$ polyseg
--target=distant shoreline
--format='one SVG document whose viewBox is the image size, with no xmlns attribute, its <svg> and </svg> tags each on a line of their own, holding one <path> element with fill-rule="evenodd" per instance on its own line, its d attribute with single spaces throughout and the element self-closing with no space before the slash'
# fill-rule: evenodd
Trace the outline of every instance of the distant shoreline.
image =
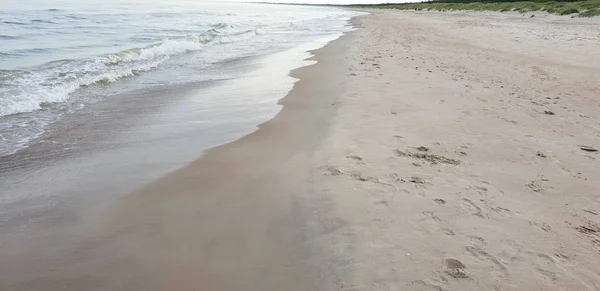
<svg viewBox="0 0 600 291">
<path fill-rule="evenodd" d="M 312 6 L 369 9 L 392 9 L 422 11 L 420 10 L 433 11 L 479 11 L 502 12 L 516 12 L 520 13 L 537 12 L 545 12 L 550 14 L 563 15 L 568 15 L 580 17 L 589 17 L 600 16 L 600 0 L 572 1 L 551 1 L 537 0 L 529 1 L 507 0 L 498 1 L 474 0 L 442 0 L 440 1 L 428 1 L 416 3 L 395 3 L 373 4 L 318 4 L 296 3 L 260 2 L 248 2 L 254 4 L 282 5 L 301 6 Z"/>
<path fill-rule="evenodd" d="M 510 0 L 496 1 L 458 0 L 442 0 L 440 1 L 435 1 L 416 3 L 409 3 L 387 4 L 344 5 L 343 7 L 360 8 L 392 9 L 407 10 L 412 10 L 457 11 L 483 11 L 506 12 L 512 11 L 521 13 L 534 12 L 546 12 L 550 14 L 565 15 L 569 15 L 581 17 L 589 17 L 600 16 L 600 1 L 596 0 L 576 1 L 518 1 Z"/>
</svg>

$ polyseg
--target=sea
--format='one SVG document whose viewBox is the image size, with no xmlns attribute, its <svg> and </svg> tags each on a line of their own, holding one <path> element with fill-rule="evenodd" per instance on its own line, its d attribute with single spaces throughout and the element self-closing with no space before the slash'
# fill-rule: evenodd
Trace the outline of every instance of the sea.
<svg viewBox="0 0 600 291">
<path fill-rule="evenodd" d="M 17 247 L 22 240 L 16 238 L 40 233 L 57 234 L 59 226 L 70 227 L 75 220 L 108 206 L 114 201 L 199 158 L 206 149 L 233 141 L 256 130 L 260 124 L 274 117 L 282 109 L 278 103 L 293 87 L 298 80 L 290 76 L 291 70 L 312 64 L 311 53 L 353 29 L 350 19 L 360 13 L 334 7 L 188 0 L 0 0 L 0 237 L 13 237 Z"/>
<path fill-rule="evenodd" d="M 88 0 L 84 1 L 4 0 L 0 3 L 0 156 L 10 155 L 43 140 L 44 134 L 50 125 L 90 105 L 132 92 L 204 83 L 208 81 L 220 81 L 241 77 L 235 72 L 225 72 L 221 65 L 231 61 L 277 53 L 307 44 L 328 41 L 351 29 L 348 20 L 355 13 L 335 8 L 288 5 L 274 5 L 254 3 L 214 2 L 199 0 L 149 1 L 143 0 Z M 264 84 L 274 86 L 289 87 L 289 84 Z M 257 100 L 256 106 L 260 106 L 261 100 Z"/>
</svg>

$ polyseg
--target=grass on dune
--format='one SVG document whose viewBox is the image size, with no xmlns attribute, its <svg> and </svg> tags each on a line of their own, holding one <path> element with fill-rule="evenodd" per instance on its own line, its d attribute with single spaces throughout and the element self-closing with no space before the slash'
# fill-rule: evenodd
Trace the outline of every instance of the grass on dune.
<svg viewBox="0 0 600 291">
<path fill-rule="evenodd" d="M 589 17 L 600 16 L 600 8 L 597 8 L 593 9 L 589 9 L 580 13 L 579 16 L 582 17 Z"/>
<path fill-rule="evenodd" d="M 580 17 L 587 17 L 600 16 L 600 0 L 571 1 L 567 0 L 558 1 L 540 0 L 531 0 L 527 1 L 511 0 L 490 1 L 482 0 L 436 0 L 428 2 L 412 3 L 388 4 L 362 5 L 351 5 L 355 7 L 366 8 L 400 9 L 405 10 L 427 10 L 448 11 L 459 10 L 482 11 L 496 11 L 500 12 L 511 11 L 515 11 L 522 13 L 537 11 L 541 11 L 553 14 L 564 15 L 577 15 Z"/>
</svg>

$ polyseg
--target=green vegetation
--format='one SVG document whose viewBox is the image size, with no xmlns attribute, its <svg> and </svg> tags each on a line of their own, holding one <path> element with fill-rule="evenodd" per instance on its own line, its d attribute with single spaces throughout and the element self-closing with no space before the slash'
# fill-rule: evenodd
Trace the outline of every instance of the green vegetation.
<svg viewBox="0 0 600 291">
<path fill-rule="evenodd" d="M 579 16 L 582 17 L 587 17 L 600 16 L 600 8 L 596 8 L 594 9 L 589 9 L 585 11 L 580 13 Z"/>
<path fill-rule="evenodd" d="M 399 9 L 404 10 L 426 10 L 449 11 L 459 10 L 482 11 L 496 11 L 500 12 L 513 11 L 521 13 L 539 11 L 561 15 L 577 15 L 580 17 L 587 17 L 600 16 L 600 0 L 586 0 L 582 1 L 574 0 L 530 0 L 526 1 L 516 0 L 502 0 L 498 1 L 488 0 L 434 0 L 429 2 L 413 3 L 387 4 L 363 5 L 351 5 L 352 7 L 365 8 Z"/>
</svg>

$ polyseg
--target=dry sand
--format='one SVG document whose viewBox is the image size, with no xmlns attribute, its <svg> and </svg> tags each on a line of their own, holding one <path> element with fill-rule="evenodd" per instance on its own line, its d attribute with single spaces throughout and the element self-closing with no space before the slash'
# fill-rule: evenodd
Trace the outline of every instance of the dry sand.
<svg viewBox="0 0 600 291">
<path fill-rule="evenodd" d="M 351 61 L 350 76 L 331 131 L 317 155 L 322 169 L 316 184 L 322 185 L 323 195 L 332 198 L 336 213 L 344 223 L 332 236 L 351 233 L 353 238 L 353 278 L 346 289 L 355 290 L 600 290 L 600 197 L 600 153 L 581 150 L 579 145 L 600 146 L 600 19 L 583 20 L 560 17 L 530 18 L 512 14 L 432 13 L 373 11 L 374 15 L 362 19 L 363 27 L 348 54 Z"/>
<path fill-rule="evenodd" d="M 362 28 L 316 52 L 317 65 L 296 70 L 293 75 L 301 79 L 283 101 L 282 112 L 250 136 L 209 151 L 203 158 L 123 199 L 95 226 L 88 227 L 90 238 L 58 259 L 38 260 L 24 256 L 17 266 L 2 269 L 1 290 L 208 290 L 213 291 L 352 290 L 600 290 L 600 153 L 581 150 L 582 145 L 600 149 L 600 18 L 585 20 L 554 17 L 527 18 L 509 14 L 457 14 L 375 11 L 359 20 Z"/>
</svg>

